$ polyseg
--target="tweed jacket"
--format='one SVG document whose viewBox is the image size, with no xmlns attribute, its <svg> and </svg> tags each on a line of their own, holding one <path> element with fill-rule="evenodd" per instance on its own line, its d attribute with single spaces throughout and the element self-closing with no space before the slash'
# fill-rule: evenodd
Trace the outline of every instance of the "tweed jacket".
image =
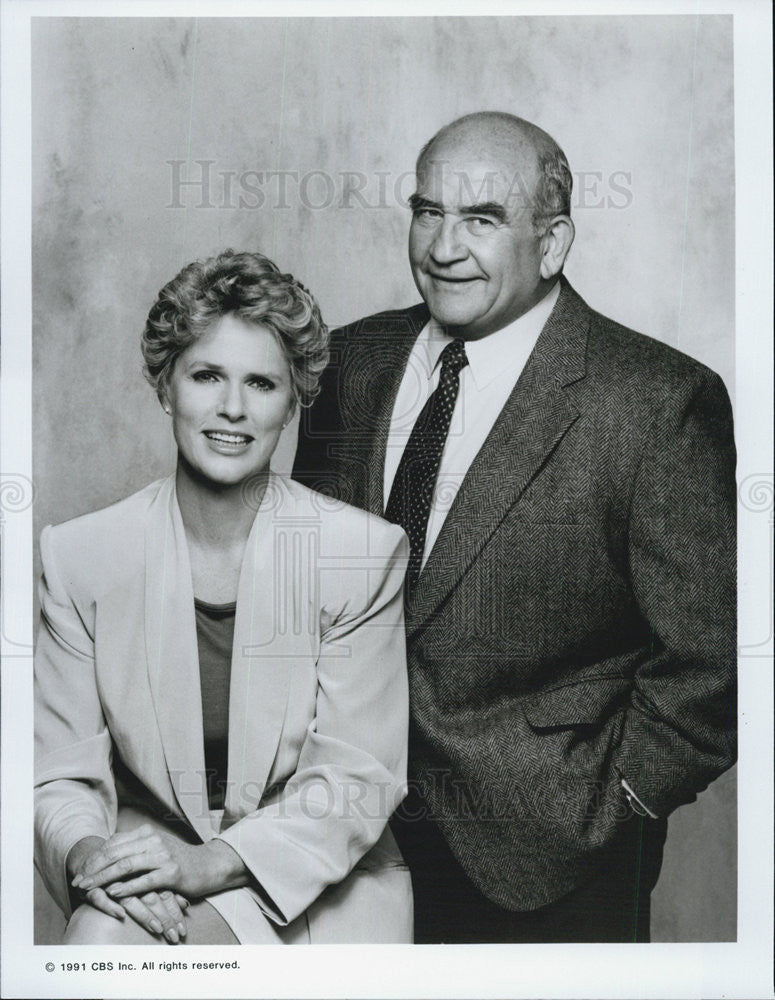
<svg viewBox="0 0 775 1000">
<path fill-rule="evenodd" d="M 272 475 L 248 538 L 238 589 L 230 688 L 226 809 L 211 813 L 207 796 L 194 599 L 186 540 L 172 477 L 153 484 L 117 504 L 42 532 L 41 625 L 35 661 L 36 699 L 35 819 L 36 863 L 51 894 L 67 915 L 70 909 L 65 873 L 67 851 L 83 836 L 111 836 L 128 809 L 194 844 L 220 837 L 234 848 L 256 880 L 251 886 L 208 896 L 242 942 L 411 941 L 411 885 L 386 822 L 405 787 L 408 704 L 401 588 L 408 544 L 401 530 L 359 510 L 332 505 L 299 484 Z"/>
<path fill-rule="evenodd" d="M 549 903 L 591 876 L 616 845 L 640 800 L 659 825 L 674 808 L 689 801 L 735 760 L 735 456 L 729 400 L 719 376 L 676 350 L 619 325 L 591 310 L 563 277 L 560 296 L 520 377 L 461 486 L 406 609 L 410 695 L 409 769 L 457 859 L 483 893 L 506 909 L 527 910 Z M 320 397 L 302 422 L 294 475 L 306 483 L 373 512 L 382 511 L 384 458 L 392 407 L 412 343 L 429 317 L 425 305 L 359 320 L 333 334 L 333 354 Z"/>
</svg>

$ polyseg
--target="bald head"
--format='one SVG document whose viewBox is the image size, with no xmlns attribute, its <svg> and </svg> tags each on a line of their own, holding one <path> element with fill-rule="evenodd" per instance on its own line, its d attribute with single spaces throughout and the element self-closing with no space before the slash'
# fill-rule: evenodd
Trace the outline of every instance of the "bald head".
<svg viewBox="0 0 775 1000">
<path fill-rule="evenodd" d="M 482 111 L 464 116 L 441 128 L 422 148 L 417 158 L 416 171 L 419 178 L 431 163 L 462 157 L 472 160 L 488 160 L 508 165 L 513 178 L 519 179 L 511 188 L 521 191 L 532 207 L 532 223 L 537 233 L 542 233 L 551 219 L 558 215 L 571 215 L 572 177 L 565 154 L 550 135 L 532 123 L 506 112 Z"/>
<path fill-rule="evenodd" d="M 526 121 L 504 113 L 483 112 L 461 118 L 440 130 L 422 150 L 417 164 L 417 189 L 410 199 L 412 218 L 409 236 L 409 257 L 414 279 L 433 319 L 453 336 L 468 340 L 481 339 L 514 322 L 539 302 L 558 281 L 574 235 L 570 212 L 571 175 L 563 153 L 547 133 Z"/>
</svg>

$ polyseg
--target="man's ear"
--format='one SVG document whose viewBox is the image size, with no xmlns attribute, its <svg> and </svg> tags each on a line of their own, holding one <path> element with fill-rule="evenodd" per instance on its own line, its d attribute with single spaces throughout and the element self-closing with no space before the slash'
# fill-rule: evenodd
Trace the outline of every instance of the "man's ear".
<svg viewBox="0 0 775 1000">
<path fill-rule="evenodd" d="M 545 280 L 551 279 L 561 271 L 575 236 L 575 227 L 570 217 L 566 215 L 558 215 L 552 219 L 542 239 L 541 248 L 542 252 L 540 270 L 541 277 Z"/>
</svg>

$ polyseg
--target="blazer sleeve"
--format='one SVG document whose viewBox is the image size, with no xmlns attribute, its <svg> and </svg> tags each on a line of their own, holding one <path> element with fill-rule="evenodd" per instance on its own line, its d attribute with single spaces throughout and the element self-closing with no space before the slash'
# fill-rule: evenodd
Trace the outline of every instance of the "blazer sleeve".
<svg viewBox="0 0 775 1000">
<path fill-rule="evenodd" d="M 736 760 L 736 505 L 735 460 L 731 407 L 722 381 L 709 371 L 682 398 L 665 406 L 652 426 L 634 484 L 629 529 L 629 555 L 632 586 L 637 603 L 652 632 L 649 654 L 639 664 L 615 759 L 615 774 L 653 814 L 661 817 L 693 797 Z"/>
<path fill-rule="evenodd" d="M 35 717 L 35 864 L 50 893 L 68 918 L 71 911 L 65 864 L 69 849 L 85 836 L 109 837 L 115 829 L 117 804 L 111 765 L 111 742 L 98 694 L 94 664 L 94 638 L 72 599 L 57 553 L 57 528 L 46 527 L 40 541 L 43 575 L 40 585 L 41 618 L 34 663 Z"/>
<path fill-rule="evenodd" d="M 661 821 L 675 808 L 690 801 L 736 760 L 736 664 L 735 455 L 730 404 L 721 379 L 707 371 L 683 382 L 640 435 L 641 449 L 632 483 L 625 551 L 630 587 L 643 623 L 644 642 L 593 665 L 574 679 L 529 698 L 523 708 L 528 728 L 510 736 L 515 749 L 505 752 L 500 774 L 508 762 L 517 762 L 508 786 L 521 815 L 528 814 L 531 834 L 553 844 L 565 867 L 558 870 L 563 879 L 582 857 L 593 860 L 622 832 L 622 822 L 635 813 Z M 532 782 L 520 746 L 533 747 L 543 763 L 541 783 Z M 507 746 L 505 734 L 495 746 Z"/>
<path fill-rule="evenodd" d="M 342 881 L 379 838 L 405 793 L 408 728 L 408 689 L 403 612 L 403 583 L 409 544 L 401 529 L 373 520 L 375 530 L 369 535 L 368 571 L 358 575 L 362 582 L 322 609 L 316 714 L 307 731 L 296 771 L 278 796 L 218 835 L 235 849 L 258 883 L 262 906 L 270 918 L 284 925 L 305 911 L 327 886 Z"/>
</svg>

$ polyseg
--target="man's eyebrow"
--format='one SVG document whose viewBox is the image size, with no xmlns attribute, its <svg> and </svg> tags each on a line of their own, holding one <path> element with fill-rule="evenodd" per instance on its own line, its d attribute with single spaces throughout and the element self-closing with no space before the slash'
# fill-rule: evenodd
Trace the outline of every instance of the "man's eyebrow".
<svg viewBox="0 0 775 1000">
<path fill-rule="evenodd" d="M 461 206 L 456 214 L 465 215 L 482 215 L 489 216 L 501 222 L 507 221 L 507 211 L 501 203 L 490 201 L 469 206 Z M 417 194 L 412 194 L 409 199 L 409 205 L 412 211 L 417 211 L 425 209 L 432 209 L 443 212 L 443 206 L 432 200 Z"/>
<path fill-rule="evenodd" d="M 501 204 L 497 202 L 490 201 L 470 206 L 461 206 L 459 209 L 459 214 L 466 215 L 488 215 L 504 223 L 507 219 L 507 215 L 505 207 Z"/>
<path fill-rule="evenodd" d="M 412 211 L 429 208 L 436 209 L 442 211 L 442 205 L 415 193 L 410 196 L 409 201 L 409 205 Z"/>
</svg>

